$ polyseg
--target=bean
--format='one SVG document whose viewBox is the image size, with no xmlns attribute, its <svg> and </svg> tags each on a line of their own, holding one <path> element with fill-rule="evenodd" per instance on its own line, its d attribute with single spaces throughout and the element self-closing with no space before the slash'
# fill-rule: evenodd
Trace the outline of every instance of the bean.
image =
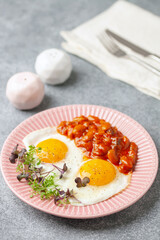
<svg viewBox="0 0 160 240">
<path fill-rule="evenodd" d="M 102 126 L 102 130 L 107 131 L 110 127 L 111 129 L 111 124 L 108 122 L 104 122 L 106 123 L 102 123 L 101 128 Z"/>
<path fill-rule="evenodd" d="M 93 154 L 98 156 L 102 156 L 106 154 L 107 154 L 107 153 L 109 149 L 110 148 L 103 143 L 94 143 L 93 146 Z"/>
<path fill-rule="evenodd" d="M 73 132 L 74 136 L 79 137 L 83 134 L 86 129 L 86 127 L 82 125 L 78 125 L 74 127 Z"/>
<path fill-rule="evenodd" d="M 94 121 L 95 123 L 99 123 L 100 122 L 99 118 L 95 116 L 89 115 L 88 118 L 89 121 Z"/>
<path fill-rule="evenodd" d="M 120 159 L 120 160 L 122 164 L 123 165 L 124 165 L 126 170 L 131 170 L 133 168 L 133 164 L 131 160 L 129 160 L 131 159 L 126 156 L 122 156 Z"/>
<path fill-rule="evenodd" d="M 114 149 L 110 149 L 108 152 L 108 158 L 113 164 L 118 165 L 119 164 L 119 160 L 116 152 Z"/>
<path fill-rule="evenodd" d="M 83 116 L 77 117 L 76 117 L 72 120 L 75 122 L 79 122 L 87 120 L 87 118 L 86 117 L 82 115 Z"/>
<path fill-rule="evenodd" d="M 93 140 L 93 139 L 94 134 L 93 131 L 88 131 L 88 133 L 87 134 L 83 136 L 83 141 L 86 142 Z"/>
<path fill-rule="evenodd" d="M 124 150 L 128 148 L 130 144 L 130 143 L 129 139 L 125 136 L 123 136 L 123 141 L 124 145 L 123 148 Z"/>
</svg>

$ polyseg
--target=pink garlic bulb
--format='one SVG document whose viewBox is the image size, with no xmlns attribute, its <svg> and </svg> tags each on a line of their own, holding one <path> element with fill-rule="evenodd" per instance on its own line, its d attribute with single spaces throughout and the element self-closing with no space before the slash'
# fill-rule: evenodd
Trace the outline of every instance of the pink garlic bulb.
<svg viewBox="0 0 160 240">
<path fill-rule="evenodd" d="M 44 97 L 44 85 L 38 76 L 38 75 L 35 74 L 30 72 L 20 72 L 22 73 L 18 73 L 12 76 L 8 81 L 6 89 L 6 95 L 10 102 L 17 108 L 23 110 L 31 109 L 39 105 L 43 99 Z"/>
</svg>

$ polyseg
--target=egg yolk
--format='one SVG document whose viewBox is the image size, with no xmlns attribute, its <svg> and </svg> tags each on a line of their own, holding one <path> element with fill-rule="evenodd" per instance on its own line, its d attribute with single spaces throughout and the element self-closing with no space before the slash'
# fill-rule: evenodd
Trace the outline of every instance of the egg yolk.
<svg viewBox="0 0 160 240">
<path fill-rule="evenodd" d="M 36 147 L 40 147 L 41 149 L 41 151 L 39 152 L 37 152 L 37 156 L 39 157 L 42 162 L 51 163 L 57 162 L 60 161 L 65 158 L 67 151 L 68 153 L 68 148 L 65 143 L 57 139 L 47 139 L 43 141 L 39 143 L 38 143 Z"/>
<path fill-rule="evenodd" d="M 95 159 L 88 161 L 83 164 L 80 169 L 80 174 L 82 178 L 87 177 L 90 179 L 89 185 L 100 186 L 105 185 L 109 183 L 114 179 L 116 175 L 116 171 L 114 166 L 109 162 L 101 159 Z"/>
</svg>

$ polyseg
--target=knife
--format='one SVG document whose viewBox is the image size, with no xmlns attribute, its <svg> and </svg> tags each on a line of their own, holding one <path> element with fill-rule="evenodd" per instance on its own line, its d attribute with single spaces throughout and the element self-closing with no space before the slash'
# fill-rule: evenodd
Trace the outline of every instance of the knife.
<svg viewBox="0 0 160 240">
<path fill-rule="evenodd" d="M 160 56 L 159 56 L 148 51 L 138 46 L 123 38 L 115 33 L 108 29 L 106 29 L 106 33 L 111 36 L 111 37 L 115 39 L 122 44 L 127 47 L 140 54 L 145 57 L 148 57 L 155 60 L 156 62 L 157 60 L 160 64 Z"/>
</svg>

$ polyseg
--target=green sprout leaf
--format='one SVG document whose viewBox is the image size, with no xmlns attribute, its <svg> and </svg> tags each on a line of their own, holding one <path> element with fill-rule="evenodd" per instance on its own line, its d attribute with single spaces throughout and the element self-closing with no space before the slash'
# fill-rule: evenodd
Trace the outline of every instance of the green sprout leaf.
<svg viewBox="0 0 160 240">
<path fill-rule="evenodd" d="M 74 197 L 72 191 L 67 190 L 66 192 L 60 189 L 56 183 L 56 179 L 58 179 L 57 173 L 53 173 L 53 169 L 56 169 L 60 172 L 60 177 L 58 178 L 62 178 L 63 174 L 67 171 L 67 167 L 65 163 L 62 169 L 54 165 L 52 170 L 45 172 L 43 170 L 43 166 L 38 166 L 41 164 L 41 160 L 39 158 L 38 159 L 36 154 L 41 152 L 42 150 L 40 147 L 36 148 L 35 146 L 31 145 L 29 146 L 28 151 L 22 147 L 21 151 L 18 151 L 18 143 L 14 148 L 9 159 L 11 163 L 16 163 L 17 161 L 17 167 L 16 169 L 19 174 L 17 176 L 18 181 L 24 180 L 27 181 L 28 185 L 30 185 L 32 192 L 30 196 L 31 198 L 35 196 L 35 195 L 39 195 L 42 200 L 45 199 L 54 199 L 55 204 L 61 206 L 65 205 L 70 203 L 69 200 L 70 197 Z"/>
</svg>

